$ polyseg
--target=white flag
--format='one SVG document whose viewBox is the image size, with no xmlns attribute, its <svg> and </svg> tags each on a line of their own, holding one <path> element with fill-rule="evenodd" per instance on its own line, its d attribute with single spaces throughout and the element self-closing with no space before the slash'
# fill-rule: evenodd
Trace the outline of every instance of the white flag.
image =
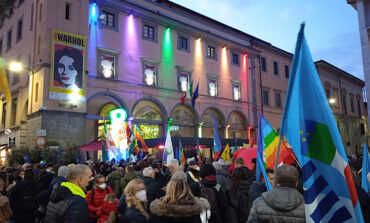
<svg viewBox="0 0 370 223">
<path fill-rule="evenodd" d="M 168 166 L 174 158 L 174 154 L 171 138 L 170 133 L 170 129 L 168 129 L 165 143 L 164 156 L 165 157 L 164 162 L 166 162 Z"/>
</svg>

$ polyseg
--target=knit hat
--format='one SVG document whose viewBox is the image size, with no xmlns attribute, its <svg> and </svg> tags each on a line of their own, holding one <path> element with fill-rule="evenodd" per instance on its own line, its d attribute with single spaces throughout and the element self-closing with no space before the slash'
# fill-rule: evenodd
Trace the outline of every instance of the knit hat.
<svg viewBox="0 0 370 223">
<path fill-rule="evenodd" d="M 59 176 L 63 177 L 67 179 L 68 174 L 69 172 L 69 168 L 66 166 L 60 166 L 58 170 L 58 176 Z"/>
<path fill-rule="evenodd" d="M 199 173 L 201 178 L 204 178 L 211 175 L 216 175 L 216 169 L 210 164 L 206 164 L 204 165 L 200 168 L 200 172 Z"/>
<path fill-rule="evenodd" d="M 187 182 L 187 177 L 185 173 L 180 169 L 176 170 L 172 175 L 171 180 L 181 180 L 185 182 Z"/>
</svg>

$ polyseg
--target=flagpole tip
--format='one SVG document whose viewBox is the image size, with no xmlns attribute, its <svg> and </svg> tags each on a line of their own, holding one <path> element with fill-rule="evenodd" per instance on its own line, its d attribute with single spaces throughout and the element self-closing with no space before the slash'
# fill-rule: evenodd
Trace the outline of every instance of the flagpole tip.
<svg viewBox="0 0 370 223">
<path fill-rule="evenodd" d="M 301 31 L 303 31 L 305 26 L 305 22 L 302 22 L 300 26 Z"/>
</svg>

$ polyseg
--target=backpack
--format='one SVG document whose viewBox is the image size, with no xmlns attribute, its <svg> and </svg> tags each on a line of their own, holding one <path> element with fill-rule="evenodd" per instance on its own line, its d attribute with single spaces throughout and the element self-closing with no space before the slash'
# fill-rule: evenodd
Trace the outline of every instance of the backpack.
<svg viewBox="0 0 370 223">
<path fill-rule="evenodd" d="M 91 199 L 91 203 L 95 206 L 94 201 L 94 195 L 95 189 L 92 189 Z M 109 190 L 107 185 L 105 188 L 105 189 L 107 193 L 108 194 L 109 194 Z"/>
<path fill-rule="evenodd" d="M 218 193 L 220 191 L 221 187 L 219 184 L 217 184 L 213 187 L 205 187 L 203 184 L 201 187 L 201 197 L 207 199 L 211 207 L 211 216 L 209 222 L 222 222 L 222 217 L 221 219 L 220 213 L 221 213 L 219 204 Z"/>
<path fill-rule="evenodd" d="M 38 207 L 38 202 L 35 197 L 33 193 L 33 191 L 24 191 L 26 192 L 22 194 L 22 197 L 19 203 L 19 207 L 21 211 L 29 212 L 31 211 L 35 211 Z"/>
</svg>

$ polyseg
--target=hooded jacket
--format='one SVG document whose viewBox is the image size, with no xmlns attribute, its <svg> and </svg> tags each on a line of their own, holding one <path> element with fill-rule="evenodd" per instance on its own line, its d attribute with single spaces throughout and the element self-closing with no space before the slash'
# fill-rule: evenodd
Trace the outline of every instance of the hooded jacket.
<svg viewBox="0 0 370 223">
<path fill-rule="evenodd" d="M 305 222 L 305 215 L 304 198 L 296 189 L 287 187 L 276 187 L 271 190 L 262 194 L 262 196 L 254 201 L 247 223 L 256 222 L 283 222 L 288 223 Z"/>
<path fill-rule="evenodd" d="M 120 181 L 120 185 L 122 189 L 122 193 L 123 192 L 128 183 L 133 179 L 137 178 L 138 177 L 136 173 L 134 172 L 126 172 L 124 176 Z"/>
<path fill-rule="evenodd" d="M 87 223 L 90 221 L 89 216 L 88 206 L 85 198 L 85 194 L 81 188 L 69 182 L 65 182 L 55 186 L 52 193 L 50 197 L 50 201 L 47 207 L 46 215 L 45 219 L 45 223 Z"/>
<path fill-rule="evenodd" d="M 229 210 L 229 214 L 228 216 L 230 220 L 230 222 L 235 223 L 244 223 L 247 221 L 250 209 L 248 192 L 249 192 L 250 187 L 251 183 L 249 180 L 244 180 L 240 182 L 239 189 L 235 191 L 231 190 L 227 190 L 227 194 L 230 206 Z"/>
<path fill-rule="evenodd" d="M 207 200 L 203 198 L 195 198 L 195 202 L 192 204 L 170 204 L 164 203 L 161 199 L 157 199 L 152 202 L 150 206 L 150 210 L 152 214 L 150 221 L 152 223 L 201 223 L 201 219 L 200 214 L 205 210 L 209 210 L 210 206 Z"/>
<path fill-rule="evenodd" d="M 122 177 L 119 173 L 118 171 L 114 171 L 108 175 L 106 180 L 107 182 L 112 181 L 112 185 L 109 185 L 113 188 L 112 189 L 117 197 L 120 197 L 122 193 L 122 188 L 120 184 L 120 181 Z"/>
<path fill-rule="evenodd" d="M 98 223 L 105 223 L 108 219 L 111 212 L 113 212 L 117 213 L 117 207 L 118 203 L 117 201 L 112 203 L 106 202 L 108 201 L 103 201 L 101 208 L 97 213 L 98 219 Z"/>
</svg>

